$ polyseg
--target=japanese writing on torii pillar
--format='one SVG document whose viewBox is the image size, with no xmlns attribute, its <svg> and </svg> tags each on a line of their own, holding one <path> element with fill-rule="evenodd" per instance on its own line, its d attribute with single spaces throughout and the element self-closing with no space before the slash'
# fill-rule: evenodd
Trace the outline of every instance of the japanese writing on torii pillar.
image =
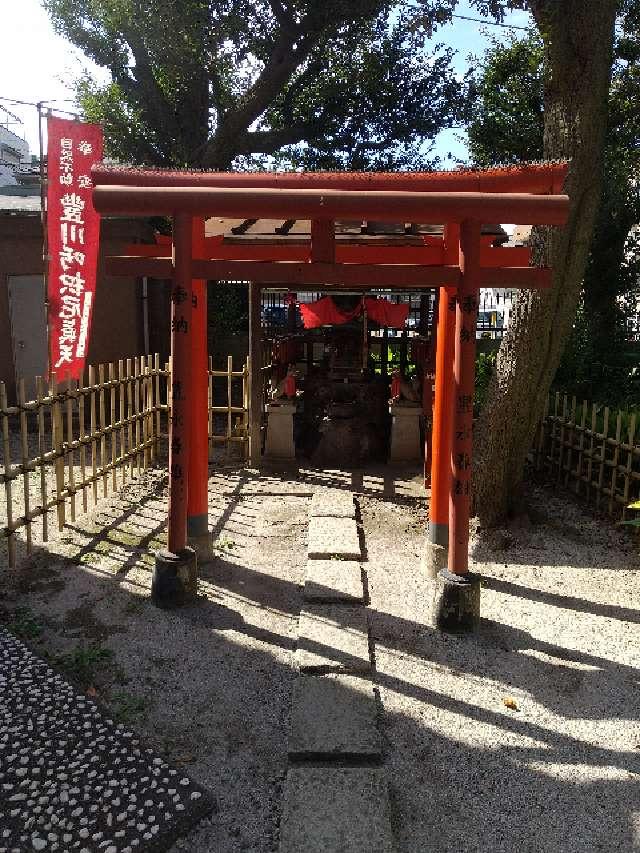
<svg viewBox="0 0 640 853">
<path fill-rule="evenodd" d="M 182 432 L 185 424 L 185 409 L 188 404 L 187 397 L 187 390 L 183 381 L 178 379 L 174 379 L 171 390 L 172 410 L 172 437 L 170 447 L 170 476 L 173 481 L 177 481 L 181 484 L 184 479 L 186 464 Z M 171 324 L 172 334 L 187 335 L 189 331 L 190 319 L 185 315 L 184 308 L 190 295 L 185 288 L 178 283 L 174 283 L 171 295 L 173 306 Z M 197 307 L 197 298 L 196 294 L 191 294 L 191 307 Z"/>
<path fill-rule="evenodd" d="M 456 412 L 453 451 L 454 478 L 453 487 L 454 496 L 469 497 L 471 490 L 471 460 L 473 409 L 474 397 L 469 388 L 459 388 L 455 402 Z M 465 294 L 452 299 L 449 304 L 450 311 L 458 309 L 460 313 L 458 322 L 461 362 L 473 363 L 475 356 L 475 342 L 478 306 L 478 294 Z"/>
<path fill-rule="evenodd" d="M 188 333 L 189 329 L 189 322 L 178 309 L 186 300 L 188 296 L 187 291 L 179 285 L 175 285 L 172 294 L 172 302 L 178 307 L 174 312 L 172 319 L 172 323 L 171 327 L 173 331 L 184 333 Z M 191 298 L 191 303 L 193 308 L 197 308 L 197 298 L 196 294 L 192 293 Z"/>
</svg>

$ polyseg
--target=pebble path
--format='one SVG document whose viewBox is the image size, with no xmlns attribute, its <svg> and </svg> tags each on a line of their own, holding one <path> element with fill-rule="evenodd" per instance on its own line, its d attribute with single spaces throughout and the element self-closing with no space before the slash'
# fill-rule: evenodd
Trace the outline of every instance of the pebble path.
<svg viewBox="0 0 640 853">
<path fill-rule="evenodd" d="M 0 627 L 0 853 L 31 853 L 37 851 L 92 853 L 144 853 L 163 850 L 213 807 L 206 791 L 140 743 L 135 734 L 105 716 L 95 702 L 80 693 L 10 633 Z"/>
</svg>

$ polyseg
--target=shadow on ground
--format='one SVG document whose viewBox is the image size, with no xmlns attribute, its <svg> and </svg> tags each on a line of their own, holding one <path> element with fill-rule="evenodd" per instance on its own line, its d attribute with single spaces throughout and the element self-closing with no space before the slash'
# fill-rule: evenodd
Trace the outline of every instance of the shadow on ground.
<svg viewBox="0 0 640 853">
<path fill-rule="evenodd" d="M 213 474 L 210 483 L 210 510 L 217 556 L 200 570 L 199 598 L 193 605 L 177 611 L 159 611 L 148 600 L 153 549 L 163 545 L 166 507 L 164 478 L 157 471 L 127 488 L 120 499 L 107 501 L 21 568 L 2 603 L 5 619 L 20 631 L 19 609 L 28 607 L 41 630 L 39 647 L 59 655 L 79 647 L 109 647 L 115 662 L 91 673 L 91 687 L 153 746 L 181 765 L 216 796 L 217 812 L 184 842 L 193 853 L 277 850 L 295 644 L 304 570 L 308 496 L 318 486 L 354 488 L 351 476 L 304 471 L 296 479 L 232 470 Z M 562 628 L 556 643 L 553 624 L 540 629 L 516 626 L 490 606 L 478 637 L 445 637 L 428 626 L 429 584 L 416 568 L 423 530 L 414 520 L 423 503 L 397 489 L 367 487 L 363 476 L 363 523 L 369 554 L 370 625 L 375 645 L 395 831 L 400 851 L 574 851 L 639 849 L 640 739 L 638 728 L 638 670 L 630 661 L 566 643 Z M 507 596 L 525 606 L 549 607 L 562 620 L 598 619 L 615 622 L 623 631 L 638 625 L 639 607 L 583 598 L 574 590 L 558 593 L 526 584 L 526 577 L 503 578 L 487 574 L 482 603 Z M 500 700 L 507 692 L 516 695 L 521 711 L 509 711 Z"/>
</svg>

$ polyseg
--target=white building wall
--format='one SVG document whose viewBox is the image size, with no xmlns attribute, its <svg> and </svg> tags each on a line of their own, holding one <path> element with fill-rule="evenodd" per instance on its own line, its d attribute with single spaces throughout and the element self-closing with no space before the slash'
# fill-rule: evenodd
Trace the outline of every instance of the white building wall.
<svg viewBox="0 0 640 853">
<path fill-rule="evenodd" d="M 484 330 L 493 329 L 500 331 L 505 330 L 509 324 L 515 296 L 515 291 L 507 288 L 482 288 L 480 292 L 479 318 L 478 325 L 480 334 Z"/>
<path fill-rule="evenodd" d="M 29 164 L 29 147 L 27 141 L 17 135 L 7 128 L 0 125 L 0 165 L 4 165 L 10 168 L 17 168 Z"/>
</svg>

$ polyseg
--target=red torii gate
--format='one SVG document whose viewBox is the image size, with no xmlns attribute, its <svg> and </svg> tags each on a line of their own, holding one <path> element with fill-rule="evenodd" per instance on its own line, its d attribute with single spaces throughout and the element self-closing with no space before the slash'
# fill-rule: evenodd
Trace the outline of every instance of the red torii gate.
<svg viewBox="0 0 640 853">
<path fill-rule="evenodd" d="M 429 173 L 210 173 L 94 167 L 94 205 L 101 214 L 162 215 L 174 218 L 172 255 L 166 245 L 132 247 L 132 254 L 109 259 L 111 273 L 173 279 L 171 332 L 172 372 L 168 551 L 157 554 L 152 594 L 158 603 L 176 603 L 196 588 L 196 556 L 187 545 L 187 535 L 197 543 L 207 538 L 207 358 L 205 281 L 210 280 L 250 281 L 255 284 L 319 285 L 325 288 L 440 288 L 434 413 L 430 521 L 430 541 L 448 547 L 448 567 L 438 573 L 435 613 L 438 626 L 448 629 L 475 628 L 479 615 L 479 579 L 468 572 L 468 553 L 476 328 L 479 287 L 549 288 L 550 269 L 529 267 L 529 250 L 483 246 L 480 231 L 482 222 L 564 225 L 568 214 L 568 197 L 559 194 L 567 169 L 565 162 L 476 171 Z M 311 241 L 303 246 L 232 246 L 204 235 L 204 218 L 211 215 L 311 220 Z M 335 244 L 335 219 L 368 219 L 445 224 L 443 239 L 424 237 L 424 246 L 370 246 Z"/>
</svg>

